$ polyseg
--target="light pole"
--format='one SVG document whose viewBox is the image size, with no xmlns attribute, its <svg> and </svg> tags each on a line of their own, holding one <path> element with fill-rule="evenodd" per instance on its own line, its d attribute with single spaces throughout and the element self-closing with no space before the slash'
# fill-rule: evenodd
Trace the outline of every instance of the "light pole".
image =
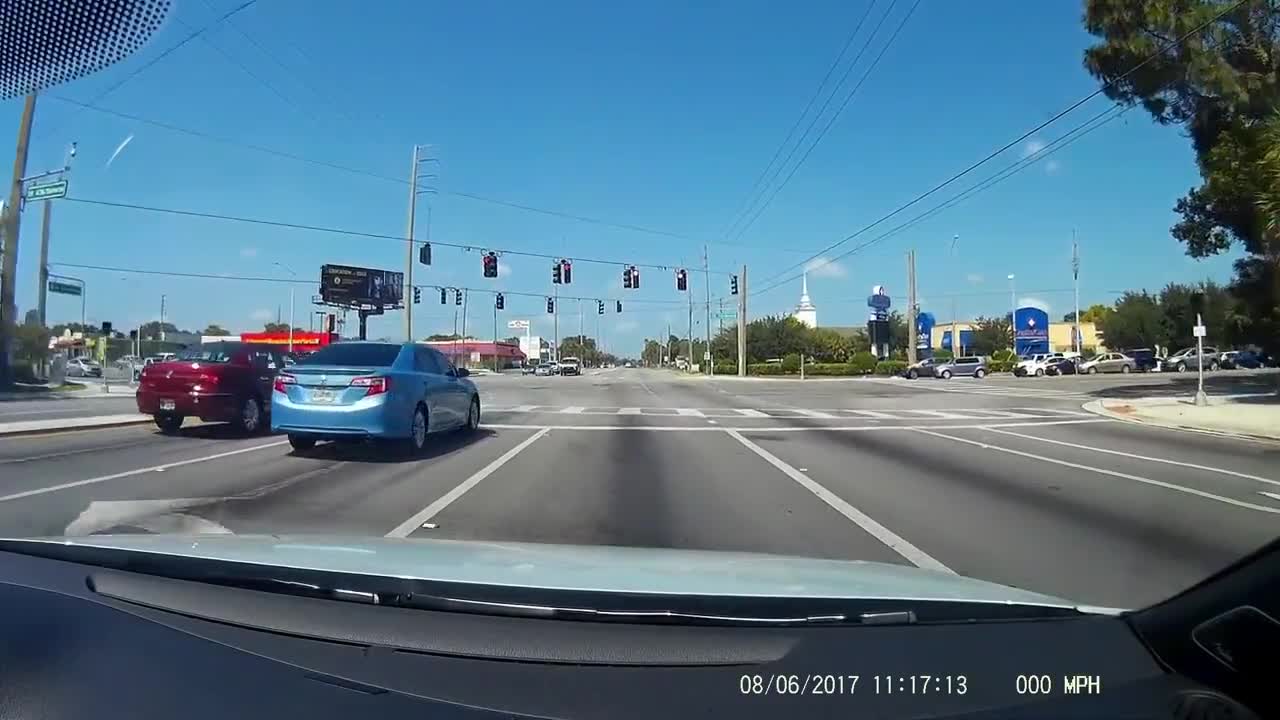
<svg viewBox="0 0 1280 720">
<path fill-rule="evenodd" d="M 294 324 L 294 288 L 291 282 L 289 291 L 290 297 L 289 330 L 288 333 L 288 348 L 289 352 L 293 352 L 294 338 L 293 340 Z M 272 263 L 288 272 L 292 277 L 297 278 L 296 274 L 292 269 L 277 261 Z"/>
<path fill-rule="evenodd" d="M 1015 275 L 1011 273 L 1006 277 L 1009 281 L 1010 287 L 1011 313 L 1010 317 L 1011 325 L 1011 347 L 1014 354 L 1017 355 L 1016 349 L 1016 303 L 1015 280 Z"/>
</svg>

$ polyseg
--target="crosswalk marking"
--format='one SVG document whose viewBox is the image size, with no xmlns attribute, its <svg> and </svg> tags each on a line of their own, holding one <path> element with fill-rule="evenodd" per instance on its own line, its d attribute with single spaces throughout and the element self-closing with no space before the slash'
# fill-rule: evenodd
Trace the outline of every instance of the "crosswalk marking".
<svg viewBox="0 0 1280 720">
<path fill-rule="evenodd" d="M 517 405 L 513 406 L 487 405 L 485 415 L 508 414 L 615 415 L 662 417 L 763 419 L 780 420 L 792 419 L 839 420 L 851 421 L 872 420 L 926 422 L 934 420 L 975 420 L 1046 419 L 1090 417 L 1091 413 L 1080 410 L 1047 407 L 918 409 L 912 408 L 881 410 L 846 408 L 824 408 L 818 409 L 796 408 L 680 408 L 656 407 L 605 407 Z"/>
</svg>

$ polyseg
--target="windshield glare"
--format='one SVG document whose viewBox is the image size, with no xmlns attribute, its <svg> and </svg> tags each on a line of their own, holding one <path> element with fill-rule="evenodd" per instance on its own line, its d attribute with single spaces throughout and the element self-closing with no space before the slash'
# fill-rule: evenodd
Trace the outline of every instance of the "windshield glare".
<svg viewBox="0 0 1280 720">
<path fill-rule="evenodd" d="M 302 367 L 320 365 L 338 365 L 384 367 L 392 365 L 401 352 L 401 347 L 397 345 L 367 344 L 355 343 L 344 344 L 340 343 L 323 348 L 298 360 L 295 366 Z"/>
</svg>

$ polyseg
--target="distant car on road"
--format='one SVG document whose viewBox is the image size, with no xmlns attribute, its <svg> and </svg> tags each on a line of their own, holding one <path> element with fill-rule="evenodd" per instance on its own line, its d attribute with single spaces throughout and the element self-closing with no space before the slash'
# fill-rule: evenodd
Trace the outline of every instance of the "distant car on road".
<svg viewBox="0 0 1280 720">
<path fill-rule="evenodd" d="M 939 363 L 934 366 L 934 378 L 949 379 L 953 376 L 970 376 L 981 379 L 988 373 L 986 358 L 975 356 L 963 356 L 952 360 Z"/>
<path fill-rule="evenodd" d="M 1134 372 L 1137 368 L 1137 360 L 1123 353 L 1117 352 L 1108 352 L 1096 356 L 1082 363 L 1079 368 L 1080 372 L 1086 374 L 1109 373 L 1127 373 Z"/>
<path fill-rule="evenodd" d="M 1064 358 L 1064 354 L 1060 352 L 1053 353 L 1041 353 L 1023 357 L 1015 366 L 1013 370 L 1013 374 L 1018 377 L 1031 376 L 1042 376 L 1046 374 L 1046 367 L 1049 362 Z"/>
<path fill-rule="evenodd" d="M 526 375 L 535 374 L 538 365 L 530 364 L 525 364 L 520 368 L 521 375 Z"/>
<path fill-rule="evenodd" d="M 581 375 L 581 364 L 578 358 L 572 357 L 564 357 L 558 364 L 558 371 L 560 375 Z"/>
<path fill-rule="evenodd" d="M 632 362 L 628 361 L 624 363 L 624 368 L 633 368 L 634 366 Z"/>
<path fill-rule="evenodd" d="M 171 361 L 153 362 L 142 369 L 136 400 L 139 413 L 152 415 L 161 432 L 176 433 L 187 416 L 197 417 L 207 421 L 227 421 L 245 435 L 263 430 L 271 410 L 272 384 L 276 374 L 284 365 L 283 357 L 276 346 L 228 341 L 205 344 L 182 351 Z"/>
<path fill-rule="evenodd" d="M 101 377 L 103 373 L 103 369 L 101 365 L 95 361 L 81 357 L 68 360 L 66 366 L 66 375 L 70 377 Z"/>
<path fill-rule="evenodd" d="M 914 364 L 910 365 L 901 373 L 903 377 L 910 379 L 915 379 L 923 375 L 930 377 L 934 375 L 934 368 L 940 361 L 936 358 L 925 358 Z"/>
<path fill-rule="evenodd" d="M 1224 352 L 1220 356 L 1219 361 L 1223 369 L 1256 369 L 1264 366 L 1262 358 L 1259 354 L 1250 350 L 1237 351 L 1233 350 Z"/>
<path fill-rule="evenodd" d="M 554 374 L 555 370 L 555 366 L 550 363 L 542 363 L 537 366 L 534 372 L 535 376 L 550 376 Z"/>
<path fill-rule="evenodd" d="M 1165 359 L 1163 363 L 1164 369 L 1179 372 L 1184 372 L 1188 370 L 1197 370 L 1203 365 L 1204 369 L 1211 370 L 1218 370 L 1221 365 L 1219 359 L 1219 352 L 1215 347 L 1205 346 L 1202 352 L 1198 353 L 1196 348 L 1192 347 L 1181 350 Z"/>
<path fill-rule="evenodd" d="M 349 441 L 370 439 L 399 441 L 412 453 L 422 452 L 428 434 L 457 429 L 474 431 L 480 423 L 480 399 L 466 368 L 456 368 L 439 350 L 415 343 L 345 342 L 328 346 L 305 358 L 273 379 L 271 429 L 286 434 L 294 450 L 308 450 L 321 440 Z"/>
<path fill-rule="evenodd" d="M 1080 361 L 1076 358 L 1065 357 L 1052 360 L 1045 365 L 1045 374 L 1049 376 L 1074 375 L 1080 373 Z"/>
</svg>

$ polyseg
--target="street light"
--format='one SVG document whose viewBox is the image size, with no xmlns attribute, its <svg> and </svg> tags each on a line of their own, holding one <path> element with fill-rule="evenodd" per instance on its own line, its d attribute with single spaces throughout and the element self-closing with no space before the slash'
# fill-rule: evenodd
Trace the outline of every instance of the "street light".
<svg viewBox="0 0 1280 720">
<path fill-rule="evenodd" d="M 293 352 L 294 310 L 294 288 L 291 282 L 289 291 L 290 297 L 289 332 L 288 333 L 288 346 L 289 352 Z M 272 263 L 288 272 L 292 277 L 297 278 L 296 273 L 289 267 L 277 261 Z"/>
<path fill-rule="evenodd" d="M 1011 323 L 1011 348 L 1016 356 L 1016 304 L 1015 281 L 1015 275 L 1011 273 L 1007 275 L 1010 285 L 1011 311 L 1010 319 Z"/>
</svg>

